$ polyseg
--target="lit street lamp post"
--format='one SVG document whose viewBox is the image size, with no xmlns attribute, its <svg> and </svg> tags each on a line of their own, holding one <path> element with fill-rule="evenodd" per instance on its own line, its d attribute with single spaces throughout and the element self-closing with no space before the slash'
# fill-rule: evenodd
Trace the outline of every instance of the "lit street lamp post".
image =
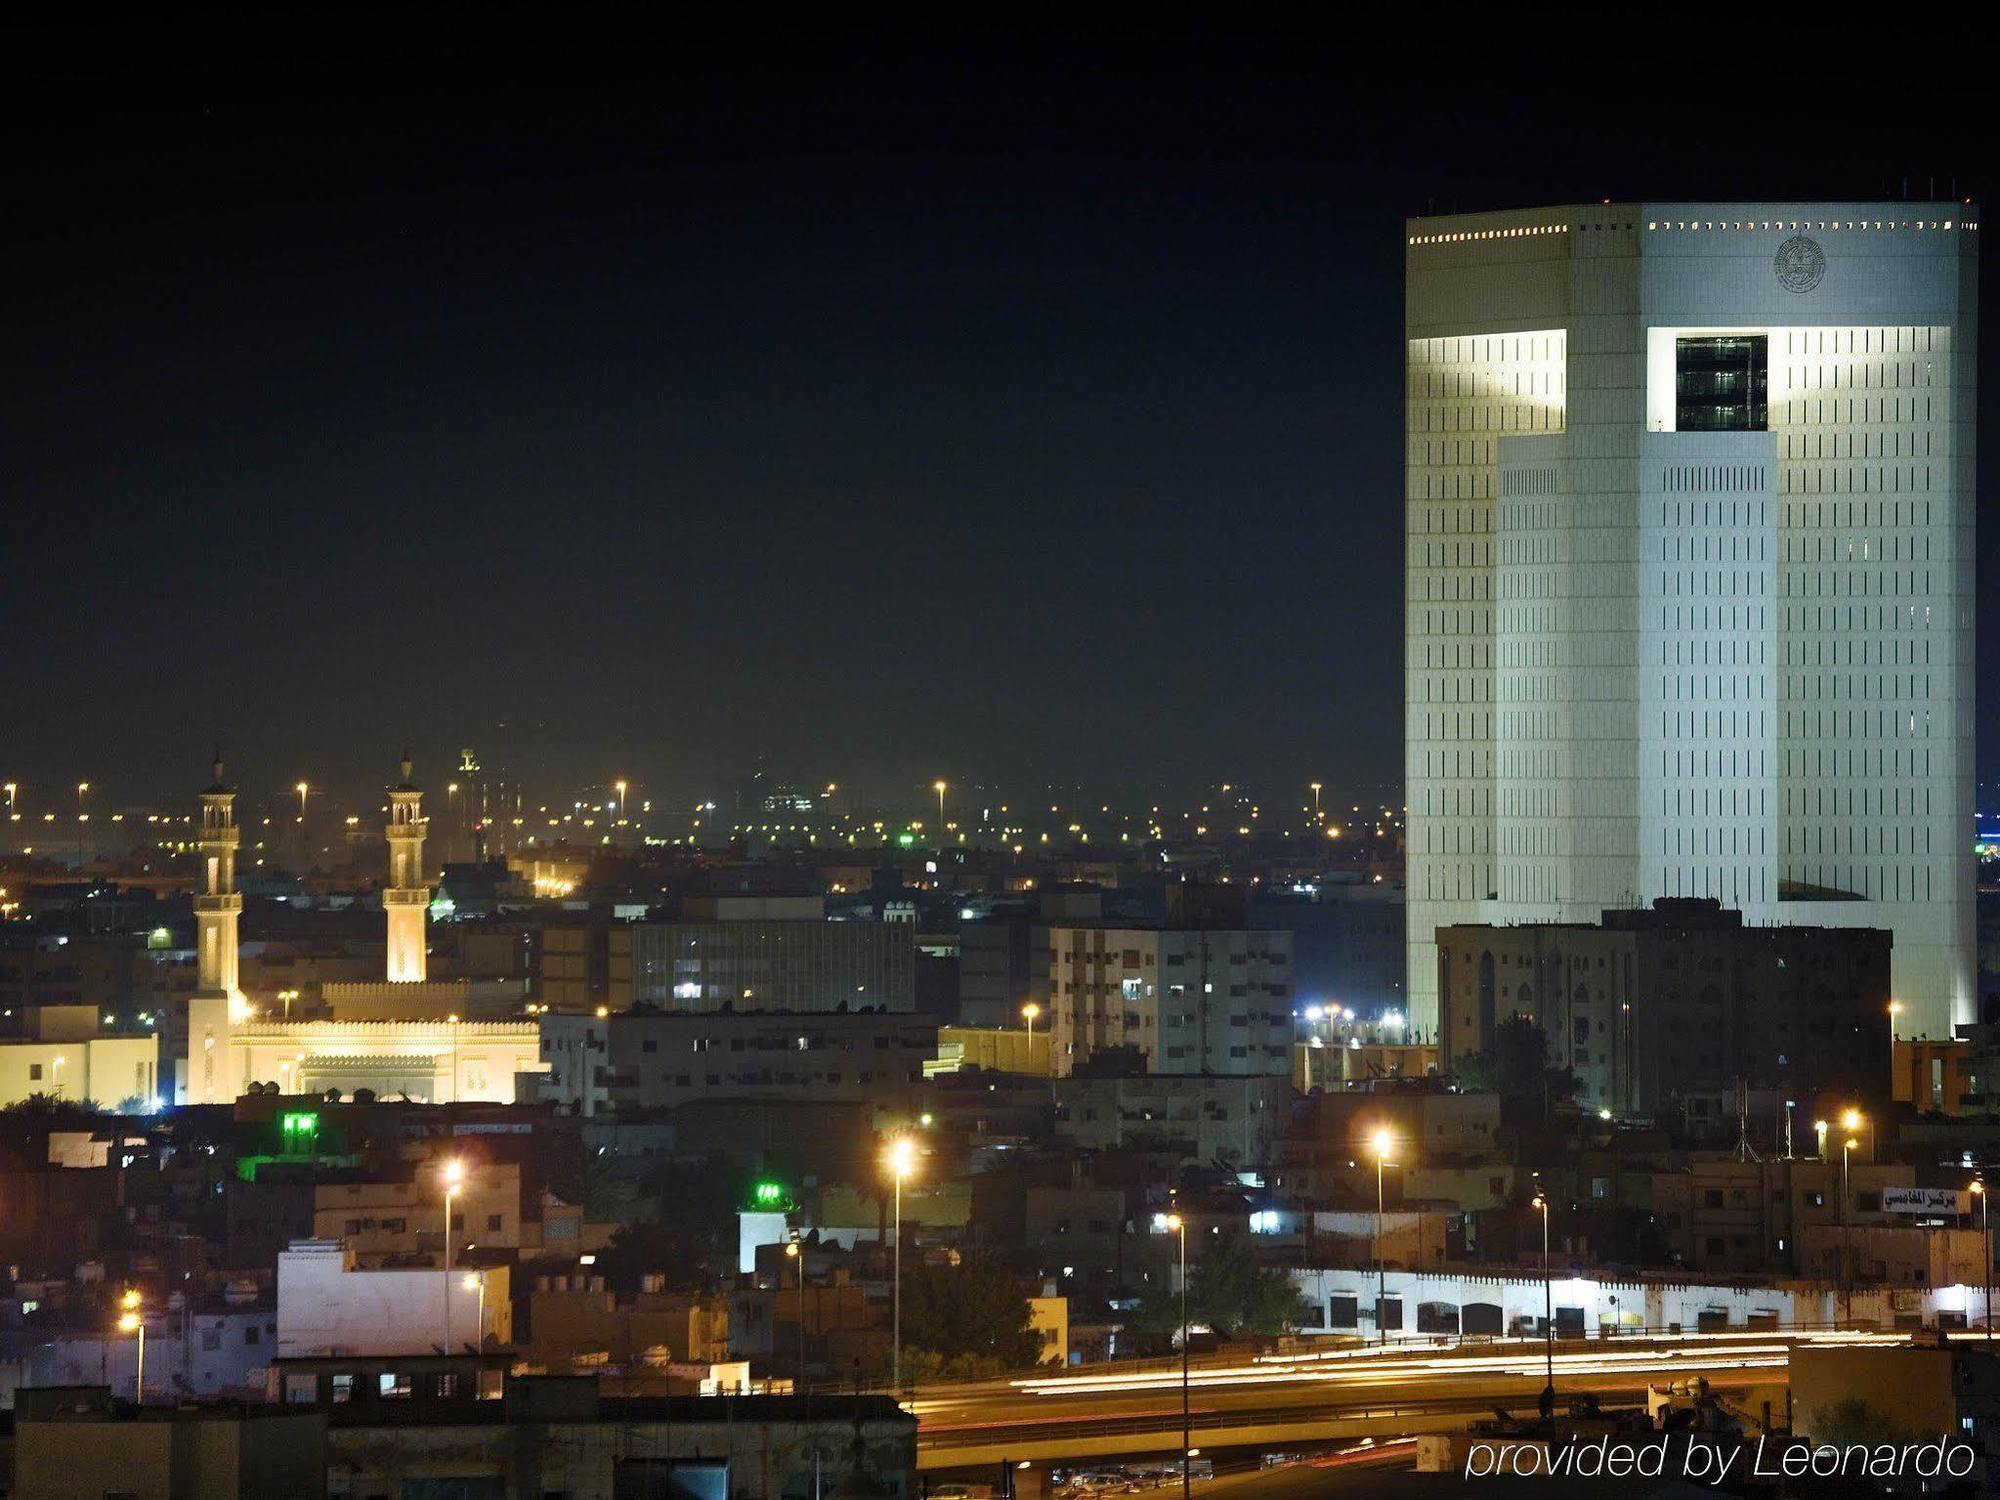
<svg viewBox="0 0 2000 1500">
<path fill-rule="evenodd" d="M 135 1386 L 135 1404 L 143 1405 L 144 1356 L 145 1352 L 145 1326 L 140 1304 L 140 1295 L 136 1288 L 123 1293 L 121 1304 L 124 1310 L 118 1322 L 121 1331 L 137 1333 L 137 1362 Z"/>
<path fill-rule="evenodd" d="M 938 796 L 939 816 L 939 841 L 941 847 L 945 834 L 945 825 L 946 813 L 945 796 L 947 789 L 947 783 L 943 780 L 939 780 L 934 783 L 934 789 Z"/>
<path fill-rule="evenodd" d="M 1841 1243 L 1843 1304 L 1842 1324 L 1851 1323 L 1852 1270 L 1851 1229 L 1848 1223 L 1847 1206 L 1849 1191 L 1850 1155 L 1859 1143 L 1850 1135 L 1843 1142 L 1840 1195 L 1838 1210 L 1842 1230 Z"/>
<path fill-rule="evenodd" d="M 1553 1379 L 1553 1335 L 1552 1284 L 1550 1268 L 1550 1206 L 1546 1191 L 1536 1193 L 1532 1204 L 1541 1211 L 1543 1234 L 1543 1274 L 1545 1297 L 1545 1313 L 1544 1320 L 1546 1385 L 1541 1395 L 1540 1406 L 1544 1418 L 1554 1415 L 1555 1391 Z"/>
<path fill-rule="evenodd" d="M 1378 1196 L 1373 1253 L 1378 1273 L 1378 1294 L 1375 1316 L 1378 1333 L 1378 1344 L 1386 1346 L 1386 1329 L 1383 1319 L 1383 1306 L 1386 1299 L 1386 1270 L 1383 1251 L 1384 1207 L 1384 1166 L 1394 1143 L 1393 1133 L 1385 1126 L 1375 1130 L 1371 1138 L 1371 1146 L 1376 1158 Z"/>
<path fill-rule="evenodd" d="M 475 1329 L 475 1345 L 478 1352 L 483 1352 L 485 1333 L 486 1277 L 484 1271 L 467 1275 L 461 1284 L 465 1290 L 478 1292 L 478 1308 Z"/>
<path fill-rule="evenodd" d="M 1178 1212 L 1167 1216 L 1166 1226 L 1178 1235 L 1180 1295 L 1182 1415 L 1183 1419 L 1181 1463 L 1182 1487 L 1184 1500 L 1190 1492 L 1191 1474 L 1190 1337 L 1186 1245 L 1186 1220 Z"/>
<path fill-rule="evenodd" d="M 914 1170 L 916 1156 L 915 1141 L 907 1135 L 897 1138 L 890 1146 L 888 1163 L 894 1182 L 894 1233 L 892 1257 L 892 1392 L 899 1400 L 901 1391 L 900 1374 L 900 1203 L 903 1180 Z"/>
<path fill-rule="evenodd" d="M 462 1161 L 453 1158 L 442 1166 L 441 1177 L 444 1187 L 444 1225 L 443 1268 L 446 1274 L 444 1280 L 444 1348 L 449 1353 L 451 1339 L 450 1278 L 452 1251 L 452 1211 L 454 1199 L 463 1183 L 464 1170 Z"/>
<path fill-rule="evenodd" d="M 1990 1201 L 1983 1178 L 1975 1180 L 1970 1186 L 1972 1192 L 1980 1201 L 1984 1253 L 1982 1277 L 1985 1337 L 1990 1349 L 1994 1339 L 1992 1298 L 1993 1294 L 1993 1246 L 1990 1221 Z"/>
<path fill-rule="evenodd" d="M 793 1230 L 785 1248 L 786 1256 L 797 1261 L 798 1321 L 798 1373 L 796 1389 L 803 1391 L 806 1379 L 805 1270 L 802 1248 L 797 1230 Z"/>
</svg>

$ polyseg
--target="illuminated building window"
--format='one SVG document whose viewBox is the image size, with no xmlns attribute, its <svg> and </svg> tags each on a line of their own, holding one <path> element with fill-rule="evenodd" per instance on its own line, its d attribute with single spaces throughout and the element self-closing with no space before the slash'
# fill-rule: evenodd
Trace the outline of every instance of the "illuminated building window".
<svg viewBox="0 0 2000 1500">
<path fill-rule="evenodd" d="M 1767 340 L 1766 336 L 1735 336 L 1681 337 L 1676 340 L 1676 428 L 1683 431 L 1768 431 L 1768 389 Z"/>
</svg>

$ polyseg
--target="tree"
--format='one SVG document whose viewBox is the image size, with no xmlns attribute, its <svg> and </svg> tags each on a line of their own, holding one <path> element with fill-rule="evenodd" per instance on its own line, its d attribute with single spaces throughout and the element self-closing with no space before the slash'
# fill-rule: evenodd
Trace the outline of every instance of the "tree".
<svg viewBox="0 0 2000 1500">
<path fill-rule="evenodd" d="M 1277 1335 L 1308 1320 L 1311 1312 L 1287 1273 L 1263 1266 L 1244 1235 L 1211 1235 L 1207 1244 L 1191 1238 L 1189 1246 L 1187 1321 L 1225 1335 L 1240 1333 Z M 1163 1285 L 1144 1297 L 1135 1322 L 1153 1331 L 1179 1331 L 1182 1305 L 1178 1291 Z"/>
<path fill-rule="evenodd" d="M 42 1091 L 36 1091 L 0 1107 L 0 1112 L 41 1115 L 67 1115 L 74 1116 L 99 1113 L 98 1106 L 92 1101 L 74 1099 Z"/>
<path fill-rule="evenodd" d="M 1030 1324 L 1029 1304 L 1022 1282 L 989 1260 L 970 1256 L 955 1264 L 905 1264 L 902 1273 L 902 1333 L 905 1350 L 920 1352 L 914 1370 L 927 1368 L 922 1355 L 930 1355 L 952 1374 L 994 1374 L 1031 1367 L 1040 1359 L 1041 1340 Z"/>
<path fill-rule="evenodd" d="M 1862 1398 L 1847 1398 L 1815 1409 L 1811 1416 L 1809 1431 L 1812 1438 L 1818 1442 L 1842 1448 L 1857 1445 L 1900 1444 L 1917 1440 L 1917 1435 L 1905 1431 L 1890 1414 L 1874 1407 Z"/>
<path fill-rule="evenodd" d="M 1496 1027 L 1490 1046 L 1459 1060 L 1454 1071 L 1459 1087 L 1469 1092 L 1496 1092 L 1509 1104 L 1542 1108 L 1555 1100 L 1574 1096 L 1577 1081 L 1568 1070 L 1550 1067 L 1547 1032 L 1531 1017 L 1510 1016 Z"/>
</svg>

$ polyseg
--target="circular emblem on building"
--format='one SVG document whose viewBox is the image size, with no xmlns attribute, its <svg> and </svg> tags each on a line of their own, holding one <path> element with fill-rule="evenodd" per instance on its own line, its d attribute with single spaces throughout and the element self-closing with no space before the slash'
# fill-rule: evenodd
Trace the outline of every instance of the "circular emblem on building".
<svg viewBox="0 0 2000 1500">
<path fill-rule="evenodd" d="M 1824 250 L 1813 238 L 1793 235 L 1780 246 L 1774 259 L 1774 270 L 1780 285 L 1789 292 L 1804 293 L 1813 290 L 1822 279 L 1825 268 Z"/>
</svg>

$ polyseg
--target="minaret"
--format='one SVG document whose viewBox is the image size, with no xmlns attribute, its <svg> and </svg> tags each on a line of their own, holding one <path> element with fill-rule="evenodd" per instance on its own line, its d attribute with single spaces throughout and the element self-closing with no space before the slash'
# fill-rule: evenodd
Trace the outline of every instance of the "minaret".
<svg viewBox="0 0 2000 1500">
<path fill-rule="evenodd" d="M 421 813 L 421 790 L 411 782 L 412 765 L 407 749 L 401 762 L 401 783 L 388 789 L 390 816 L 385 832 L 389 848 L 389 885 L 382 893 L 387 942 L 387 979 L 391 982 L 423 982 L 426 978 L 426 921 L 430 892 L 423 882 L 422 850 L 427 824 Z"/>
<path fill-rule="evenodd" d="M 190 999 L 186 1091 L 190 1103 L 228 1103 L 238 1097 L 234 1054 L 230 1044 L 233 1026 L 247 1016 L 247 1007 L 239 988 L 239 920 L 244 899 L 235 889 L 235 861 L 241 833 L 232 816 L 235 790 L 223 781 L 223 765 L 219 753 L 213 765 L 213 782 L 200 794 L 201 820 L 196 842 L 201 860 L 199 889 L 193 898 L 197 927 L 197 986 Z"/>
</svg>

